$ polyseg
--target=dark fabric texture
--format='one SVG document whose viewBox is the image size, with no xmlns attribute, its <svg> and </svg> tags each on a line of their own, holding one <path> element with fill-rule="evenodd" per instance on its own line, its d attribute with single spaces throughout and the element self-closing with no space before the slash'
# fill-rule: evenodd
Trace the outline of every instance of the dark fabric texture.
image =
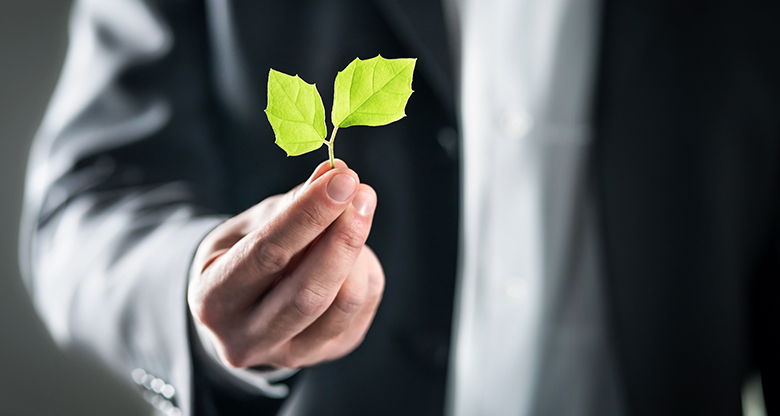
<svg viewBox="0 0 780 416">
<path fill-rule="evenodd" d="M 175 385 L 175 402 L 187 415 L 297 415 L 442 415 L 444 405 L 458 240 L 459 158 L 453 69 L 440 2 L 395 0 L 205 1 L 83 0 L 74 7 L 70 56 L 81 52 L 84 62 L 69 74 L 67 68 L 32 151 L 24 224 L 31 238 L 24 261 L 32 265 L 29 285 L 43 318 L 61 345 L 93 352 L 127 378 L 136 366 Z M 780 346 L 772 335 L 780 328 L 779 294 L 780 244 L 778 237 L 780 128 L 780 13 L 775 3 L 605 0 L 597 97 L 595 160 L 607 271 L 608 308 L 630 415 L 741 415 L 740 388 L 749 372 L 761 368 L 770 415 L 778 411 L 778 371 L 771 360 Z M 346 358 L 302 371 L 292 382 L 292 398 L 275 400 L 233 389 L 210 373 L 207 361 L 189 343 L 186 291 L 188 265 L 201 237 L 225 218 L 305 180 L 314 166 L 326 157 L 324 150 L 290 159 L 276 145 L 264 113 L 267 73 L 270 67 L 316 83 L 329 111 L 335 74 L 355 58 L 376 56 L 420 58 L 406 119 L 382 128 L 353 127 L 339 131 L 337 154 L 378 192 L 379 202 L 369 243 L 381 260 L 387 276 L 385 297 L 363 345 Z M 94 41 L 92 50 L 77 41 L 82 36 Z"/>
<path fill-rule="evenodd" d="M 770 414 L 777 414 L 777 367 L 770 362 L 770 351 L 778 351 L 773 335 L 778 329 L 777 252 L 780 141 L 780 8 L 776 2 L 606 1 L 603 25 L 603 44 L 598 98 L 596 167 L 600 180 L 608 286 L 619 354 L 632 415 L 678 414 L 741 415 L 740 387 L 749 370 L 760 365 Z"/>
</svg>

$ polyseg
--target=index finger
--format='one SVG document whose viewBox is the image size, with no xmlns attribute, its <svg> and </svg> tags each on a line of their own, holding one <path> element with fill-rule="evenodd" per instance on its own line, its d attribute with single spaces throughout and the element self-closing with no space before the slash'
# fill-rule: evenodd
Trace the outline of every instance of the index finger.
<svg viewBox="0 0 780 416">
<path fill-rule="evenodd" d="M 310 180 L 300 188 L 290 204 L 262 227 L 246 236 L 230 249 L 236 257 L 229 266 L 232 270 L 228 273 L 220 273 L 225 279 L 219 283 L 219 290 L 235 307 L 241 307 L 253 302 L 263 294 L 279 275 L 283 273 L 292 259 L 304 251 L 330 224 L 334 222 L 349 205 L 354 197 L 359 183 L 358 174 L 344 166 L 328 169 L 318 177 L 320 166 Z"/>
</svg>

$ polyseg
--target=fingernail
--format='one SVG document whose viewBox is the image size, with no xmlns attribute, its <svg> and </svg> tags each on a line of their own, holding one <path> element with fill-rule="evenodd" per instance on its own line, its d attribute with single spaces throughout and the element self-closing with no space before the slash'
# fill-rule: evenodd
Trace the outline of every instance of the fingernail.
<svg viewBox="0 0 780 416">
<path fill-rule="evenodd" d="M 375 206 L 375 200 L 371 192 L 363 190 L 358 193 L 353 200 L 352 204 L 355 209 L 359 213 L 363 216 L 367 216 L 371 214 Z"/>
<path fill-rule="evenodd" d="M 330 180 L 327 189 L 328 196 L 337 202 L 344 202 L 353 194 L 357 186 L 355 179 L 351 176 L 346 174 L 338 174 Z"/>
</svg>

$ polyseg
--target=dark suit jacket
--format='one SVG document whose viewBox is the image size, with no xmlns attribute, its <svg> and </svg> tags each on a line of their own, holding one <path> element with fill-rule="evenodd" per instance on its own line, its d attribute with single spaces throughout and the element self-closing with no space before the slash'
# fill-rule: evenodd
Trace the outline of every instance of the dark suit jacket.
<svg viewBox="0 0 780 416">
<path fill-rule="evenodd" d="M 459 158 L 453 65 L 440 2 L 415 0 L 205 1 L 84 0 L 73 9 L 70 60 L 32 151 L 25 212 L 26 264 L 31 265 L 30 287 L 43 318 L 60 344 L 94 352 L 126 378 L 136 366 L 171 383 L 178 391 L 172 400 L 188 414 L 273 414 L 282 404 L 293 415 L 435 415 L 443 412 L 454 286 L 459 210 Z M 780 292 L 780 227 L 780 10 L 776 2 L 633 0 L 605 0 L 595 118 L 596 150 L 592 165 L 597 178 L 607 270 L 608 311 L 631 415 L 740 415 L 740 388 L 747 374 L 760 368 L 770 412 L 776 410 L 778 370 L 769 359 L 779 346 L 772 336 L 780 326 L 777 297 Z M 387 275 L 386 295 L 364 344 L 347 358 L 306 370 L 294 380 L 294 396 L 285 402 L 259 397 L 223 383 L 188 338 L 187 275 L 190 259 L 202 236 L 223 219 L 300 182 L 325 155 L 324 150 L 290 160 L 276 146 L 263 111 L 268 67 L 316 82 L 328 105 L 336 72 L 357 56 L 366 59 L 379 53 L 387 57 L 419 57 L 418 72 L 405 120 L 377 129 L 356 127 L 340 131 L 338 152 L 380 196 L 370 243 L 382 261 Z"/>
</svg>

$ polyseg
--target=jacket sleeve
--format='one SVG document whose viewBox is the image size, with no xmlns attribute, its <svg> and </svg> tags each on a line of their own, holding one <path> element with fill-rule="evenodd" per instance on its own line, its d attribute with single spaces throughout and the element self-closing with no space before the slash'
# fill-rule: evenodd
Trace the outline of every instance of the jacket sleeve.
<svg viewBox="0 0 780 416">
<path fill-rule="evenodd" d="M 223 191 L 226 187 L 219 147 L 214 141 L 214 110 L 209 81 L 208 39 L 203 4 L 197 2 L 148 2 L 143 0 L 80 0 L 75 3 L 70 20 L 69 46 L 63 72 L 30 153 L 20 247 L 26 283 L 42 318 L 55 339 L 63 348 L 81 349 L 112 367 L 122 378 L 134 376 L 147 390 L 159 390 L 148 399 L 170 411 L 172 405 L 180 407 L 181 414 L 191 414 L 193 361 L 188 335 L 189 310 L 185 301 L 189 265 L 200 240 L 226 217 Z M 149 382 L 158 377 L 157 387 L 165 387 L 165 401 L 158 397 L 160 388 L 150 388 Z"/>
</svg>

